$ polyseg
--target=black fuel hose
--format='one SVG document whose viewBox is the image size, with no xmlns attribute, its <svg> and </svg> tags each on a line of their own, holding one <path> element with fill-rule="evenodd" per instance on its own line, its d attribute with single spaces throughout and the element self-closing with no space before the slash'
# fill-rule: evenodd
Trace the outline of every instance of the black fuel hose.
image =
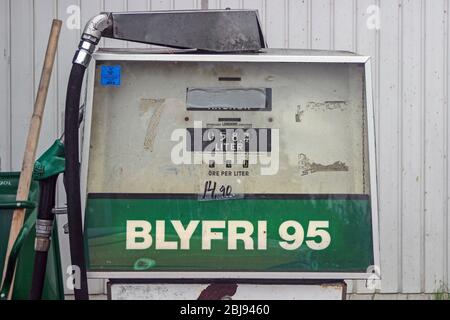
<svg viewBox="0 0 450 320">
<path fill-rule="evenodd" d="M 89 300 L 83 237 L 80 189 L 79 138 L 79 111 L 81 90 L 86 67 L 77 63 L 73 63 L 69 79 L 66 98 L 65 121 L 65 155 L 66 163 L 64 177 L 64 181 L 67 197 L 69 236 L 71 258 L 71 262 L 77 272 L 73 276 L 75 280 L 74 294 L 76 300 Z"/>
<path fill-rule="evenodd" d="M 29 295 L 29 300 L 41 300 L 44 286 L 45 277 L 47 262 L 48 252 L 50 245 L 53 222 L 54 222 L 54 214 L 52 210 L 55 204 L 55 198 L 56 184 L 58 176 L 56 175 L 40 181 L 39 203 L 36 226 L 35 255 L 34 260 L 34 265 L 32 277 L 32 283 Z"/>
</svg>

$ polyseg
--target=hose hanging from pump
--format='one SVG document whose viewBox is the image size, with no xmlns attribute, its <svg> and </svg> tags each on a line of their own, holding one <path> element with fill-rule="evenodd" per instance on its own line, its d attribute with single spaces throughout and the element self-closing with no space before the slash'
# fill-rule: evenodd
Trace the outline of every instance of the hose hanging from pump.
<svg viewBox="0 0 450 320">
<path fill-rule="evenodd" d="M 68 218 L 69 232 L 69 240 L 72 266 L 77 266 L 71 270 L 79 271 L 79 273 L 72 276 L 77 277 L 74 284 L 74 293 L 77 300 L 88 300 L 87 279 L 84 251 L 81 206 L 79 168 L 79 158 L 78 113 L 79 107 L 81 88 L 86 67 L 74 63 L 70 74 L 66 100 L 65 119 L 65 149 L 66 166 L 64 176 L 64 181 L 67 197 Z"/>
<path fill-rule="evenodd" d="M 79 148 L 79 133 L 78 129 L 80 98 L 83 80 L 86 68 L 88 67 L 92 54 L 102 35 L 102 32 L 112 24 L 108 14 L 103 13 L 89 20 L 84 31 L 77 51 L 74 57 L 67 89 L 65 115 L 65 152 L 66 166 L 64 176 L 64 181 L 67 197 L 67 204 L 70 248 L 72 268 L 76 272 L 73 276 L 75 280 L 74 292 L 76 300 L 89 300 L 83 237 L 82 214 L 81 210 Z"/>
<path fill-rule="evenodd" d="M 29 294 L 29 300 L 41 300 L 44 286 L 48 254 L 50 247 L 55 217 L 53 210 L 55 203 L 56 182 L 60 173 L 64 172 L 65 168 L 64 149 L 64 143 L 59 139 L 47 150 L 43 154 L 35 163 L 33 171 L 33 179 L 39 181 L 39 203 L 36 224 L 36 232 L 34 248 L 35 248 L 34 264 L 32 278 L 32 282 Z"/>
<path fill-rule="evenodd" d="M 54 215 L 52 211 L 55 203 L 55 196 L 56 184 L 58 176 L 56 175 L 39 182 L 40 188 L 40 194 L 38 212 L 36 223 L 35 253 L 33 274 L 32 279 L 32 283 L 29 296 L 29 300 L 41 300 L 44 286 L 48 254 L 50 246 L 50 242 L 54 220 Z"/>
<path fill-rule="evenodd" d="M 64 144 L 59 138 L 49 149 L 45 151 L 41 157 L 35 162 L 33 172 L 33 179 L 39 181 L 39 203 L 35 229 L 36 229 L 35 243 L 34 247 L 35 251 L 34 264 L 32 278 L 32 282 L 29 294 L 29 300 L 41 300 L 44 286 L 48 252 L 50 248 L 51 239 L 55 217 L 53 210 L 55 203 L 56 184 L 59 174 L 65 171 Z"/>
</svg>

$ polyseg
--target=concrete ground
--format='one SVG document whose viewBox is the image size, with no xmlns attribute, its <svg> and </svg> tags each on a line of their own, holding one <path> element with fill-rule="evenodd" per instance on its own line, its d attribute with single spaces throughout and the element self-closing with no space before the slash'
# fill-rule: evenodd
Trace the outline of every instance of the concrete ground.
<svg viewBox="0 0 450 320">
<path fill-rule="evenodd" d="M 346 296 L 348 300 L 434 300 L 437 298 L 432 294 L 350 294 Z"/>
</svg>

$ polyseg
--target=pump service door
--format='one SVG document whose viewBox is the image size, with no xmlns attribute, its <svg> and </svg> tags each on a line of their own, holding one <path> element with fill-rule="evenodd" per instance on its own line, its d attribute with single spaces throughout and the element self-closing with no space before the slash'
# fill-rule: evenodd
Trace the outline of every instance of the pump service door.
<svg viewBox="0 0 450 320">
<path fill-rule="evenodd" d="M 378 264 L 375 169 L 369 58 L 345 53 L 284 51 L 250 55 L 143 54 L 128 52 L 100 52 L 96 54 L 96 67 L 91 73 L 87 119 L 85 127 L 82 172 L 85 205 L 84 222 L 90 277 L 149 278 L 367 278 Z"/>
</svg>

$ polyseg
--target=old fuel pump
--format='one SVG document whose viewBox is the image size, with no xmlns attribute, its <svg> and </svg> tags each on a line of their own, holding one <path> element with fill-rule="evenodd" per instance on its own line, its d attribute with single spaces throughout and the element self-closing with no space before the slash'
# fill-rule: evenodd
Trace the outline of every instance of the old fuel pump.
<svg viewBox="0 0 450 320">
<path fill-rule="evenodd" d="M 256 11 L 222 10 L 131 13 L 102 13 L 88 23 L 74 61 L 68 88 L 66 110 L 66 182 L 72 264 L 78 266 L 82 275 L 80 288 L 75 290 L 77 299 L 88 298 L 86 271 L 91 278 L 120 279 L 124 285 L 131 279 L 156 285 L 189 283 L 195 292 L 202 283 L 221 282 L 234 288 L 227 296 L 239 295 L 238 285 L 242 284 L 241 298 L 256 297 L 243 293 L 246 285 L 296 286 L 303 280 L 344 279 L 367 279 L 378 264 L 378 235 L 374 132 L 371 89 L 370 58 L 345 52 L 266 49 Z M 102 36 L 172 47 L 177 49 L 135 50 L 93 50 Z M 95 63 L 90 67 L 81 164 L 79 160 L 78 114 L 82 81 L 92 55 Z M 275 297 L 260 287 L 260 297 Z"/>
</svg>

